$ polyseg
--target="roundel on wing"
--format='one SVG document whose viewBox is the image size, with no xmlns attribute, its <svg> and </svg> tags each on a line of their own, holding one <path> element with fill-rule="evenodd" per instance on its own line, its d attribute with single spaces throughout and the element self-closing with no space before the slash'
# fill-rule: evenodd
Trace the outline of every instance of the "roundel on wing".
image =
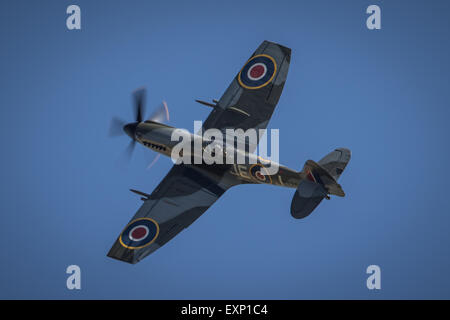
<svg viewBox="0 0 450 320">
<path fill-rule="evenodd" d="M 271 56 L 264 54 L 253 56 L 247 63 L 246 63 L 240 72 L 238 76 L 238 81 L 241 86 L 247 89 L 258 89 L 263 87 L 270 83 L 273 79 L 276 73 L 277 66 L 275 60 Z"/>
<path fill-rule="evenodd" d="M 150 218 L 139 218 L 129 223 L 122 232 L 119 238 L 121 245 L 129 249 L 138 249 L 149 245 L 155 241 L 159 233 L 159 227 L 158 223 L 154 220 Z"/>
</svg>

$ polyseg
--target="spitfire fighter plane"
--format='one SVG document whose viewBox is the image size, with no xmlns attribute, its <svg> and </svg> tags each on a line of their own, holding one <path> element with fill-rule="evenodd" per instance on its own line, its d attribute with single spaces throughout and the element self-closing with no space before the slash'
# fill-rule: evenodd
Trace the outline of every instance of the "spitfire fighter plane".
<svg viewBox="0 0 450 320">
<path fill-rule="evenodd" d="M 266 172 L 267 161 L 262 159 L 256 163 L 236 166 L 232 164 L 175 164 L 165 177 L 151 194 L 135 190 L 130 190 L 140 195 L 143 204 L 122 231 L 108 253 L 109 257 L 133 264 L 138 262 L 168 242 L 197 219 L 229 188 L 241 184 L 271 184 L 296 189 L 290 208 L 292 217 L 299 219 L 308 216 L 319 204 L 323 199 L 330 199 L 330 195 L 344 197 L 344 193 L 337 181 L 350 159 L 350 149 L 338 148 L 317 162 L 307 160 L 302 170 L 298 171 L 279 165 L 277 173 L 273 174 Z M 290 63 L 291 49 L 265 40 L 244 65 L 220 99 L 212 103 L 197 101 L 213 108 L 203 125 L 203 131 L 215 127 L 225 133 L 226 129 L 265 129 L 280 97 L 286 80 Z M 131 139 L 131 147 L 137 142 L 152 150 L 170 157 L 176 142 L 171 139 L 173 131 L 177 129 L 152 118 L 144 121 L 143 110 L 143 92 L 135 94 L 136 121 L 125 124 L 121 128 Z M 250 159 L 257 145 L 245 145 L 245 150 L 235 149 L 236 153 L 243 152 Z M 206 146 L 210 141 L 202 141 Z"/>
</svg>

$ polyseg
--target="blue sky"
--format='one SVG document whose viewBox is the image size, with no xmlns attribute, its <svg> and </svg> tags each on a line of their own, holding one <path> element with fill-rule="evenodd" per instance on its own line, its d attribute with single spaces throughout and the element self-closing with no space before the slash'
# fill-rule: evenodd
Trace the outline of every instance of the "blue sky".
<svg viewBox="0 0 450 320">
<path fill-rule="evenodd" d="M 1 298 L 200 299 L 409 298 L 450 298 L 449 199 L 447 194 L 449 118 L 449 2 L 443 1 L 265 1 L 74 1 L 2 1 L 0 5 L 0 71 L 1 207 Z M 132 187 L 150 193 L 171 167 L 171 160 L 162 158 L 151 170 L 144 169 L 155 154 L 138 146 L 128 167 L 116 164 L 128 142 L 127 136 L 111 140 L 107 135 L 110 120 L 114 115 L 131 120 L 131 92 L 142 85 L 148 87 L 148 111 L 166 99 L 171 111 L 171 125 L 192 130 L 194 120 L 204 120 L 210 111 L 193 100 L 219 98 L 246 60 L 264 39 L 292 47 L 291 65 L 285 89 L 268 128 L 280 129 L 280 163 L 300 170 L 307 159 L 317 160 L 338 146 L 352 149 L 352 160 L 339 181 L 348 196 L 323 202 L 305 221 L 292 219 L 289 210 L 294 190 L 262 185 L 241 186 L 231 189 L 195 223 L 162 248 L 138 264 L 130 265 L 107 258 L 106 254 L 123 227 L 140 206 L 139 198 L 127 190 Z M 82 7 L 82 31 L 69 31 L 66 27 L 66 7 L 72 3 Z M 370 292 L 366 287 L 366 268 L 373 263 L 382 267 L 382 290 Z M 382 30 L 370 31 L 365 27 L 366 9 L 371 3 L 381 6 Z M 66 290 L 66 266 L 77 263 L 82 270 L 82 290 Z"/>
</svg>

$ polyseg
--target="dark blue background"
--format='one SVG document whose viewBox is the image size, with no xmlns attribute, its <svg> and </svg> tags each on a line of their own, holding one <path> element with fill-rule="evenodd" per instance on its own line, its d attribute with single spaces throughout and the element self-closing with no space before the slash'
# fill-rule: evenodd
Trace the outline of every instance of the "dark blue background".
<svg viewBox="0 0 450 320">
<path fill-rule="evenodd" d="M 0 62 L 1 216 L 0 298 L 257 298 L 450 298 L 449 209 L 448 183 L 449 179 L 449 33 L 449 1 L 108 1 L 9 1 L 0 2 L 1 57 Z M 299 171 L 307 159 L 318 160 L 336 147 L 349 147 L 354 155 L 340 181 L 348 196 L 325 201 L 306 220 L 294 220 L 289 211 L 293 190 L 261 185 L 238 186 L 225 194 L 205 215 L 164 247 L 135 266 L 109 259 L 105 256 L 117 236 L 141 204 L 138 197 L 127 190 L 131 187 L 150 193 L 173 164 L 163 157 L 151 170 L 144 170 L 154 155 L 139 145 L 128 168 L 116 165 L 129 140 L 125 137 L 111 139 L 106 136 L 112 115 L 132 120 L 130 92 L 143 85 L 149 89 L 148 109 L 156 107 L 164 98 L 170 106 L 172 125 L 193 130 L 193 120 L 204 120 L 211 110 L 195 103 L 194 99 L 218 99 L 252 52 L 265 39 L 293 48 L 288 82 L 268 128 L 280 128 L 280 162 Z M 381 5 L 383 29 L 372 32 L 365 27 L 366 9 L 371 4 Z M 66 7 L 77 3 L 82 9 L 82 31 L 69 31 L 66 27 Z M 67 291 L 65 270 L 72 263 L 82 267 L 82 290 Z M 371 264 L 381 265 L 382 274 L 381 291 L 369 291 L 366 287 L 366 267 Z"/>
</svg>

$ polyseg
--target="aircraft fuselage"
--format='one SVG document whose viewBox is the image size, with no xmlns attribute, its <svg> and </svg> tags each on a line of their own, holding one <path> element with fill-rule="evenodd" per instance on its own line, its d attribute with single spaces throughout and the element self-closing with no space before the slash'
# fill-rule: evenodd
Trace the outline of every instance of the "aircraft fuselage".
<svg viewBox="0 0 450 320">
<path fill-rule="evenodd" d="M 266 159 L 260 157 L 245 150 L 235 148 L 229 145 L 223 148 L 223 156 L 222 163 L 212 163 L 205 158 L 205 154 L 210 154 L 207 149 L 214 141 L 206 140 L 201 136 L 189 132 L 188 138 L 191 148 L 187 148 L 183 149 L 184 154 L 173 153 L 175 146 L 181 142 L 178 140 L 173 140 L 175 130 L 179 129 L 163 124 L 150 121 L 146 121 L 139 124 L 136 129 L 135 134 L 135 139 L 147 148 L 169 157 L 175 162 L 184 156 L 190 160 L 189 164 L 197 167 L 204 171 L 217 171 L 230 176 L 230 179 L 235 179 L 240 183 L 262 183 L 275 185 L 292 188 L 296 188 L 303 178 L 303 174 L 287 167 Z M 195 150 L 195 145 L 201 147 Z M 191 153 L 187 156 L 186 151 Z M 232 159 L 231 161 L 226 158 Z"/>
</svg>

